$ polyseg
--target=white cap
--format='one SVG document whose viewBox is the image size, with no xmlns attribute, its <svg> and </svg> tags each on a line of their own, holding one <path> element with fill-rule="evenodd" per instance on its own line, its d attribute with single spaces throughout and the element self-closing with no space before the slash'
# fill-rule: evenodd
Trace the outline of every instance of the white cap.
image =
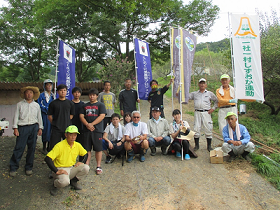
<svg viewBox="0 0 280 210">
<path fill-rule="evenodd" d="M 206 82 L 206 79 L 202 78 L 199 80 L 199 84 L 201 82 Z"/>
</svg>

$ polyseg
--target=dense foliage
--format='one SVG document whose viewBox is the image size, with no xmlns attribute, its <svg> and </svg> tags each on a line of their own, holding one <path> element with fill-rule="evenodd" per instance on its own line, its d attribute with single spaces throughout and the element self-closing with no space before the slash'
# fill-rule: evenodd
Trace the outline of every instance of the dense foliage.
<svg viewBox="0 0 280 210">
<path fill-rule="evenodd" d="M 135 1 L 113 0 L 94 1 L 82 0 L 78 1 L 74 0 L 9 0 L 9 6 L 1 8 L 0 13 L 0 43 L 1 63 L 3 67 L 0 73 L 1 80 L 8 81 L 34 81 L 43 80 L 49 72 L 51 67 L 55 66 L 56 58 L 56 49 L 58 36 L 76 49 L 76 77 L 78 81 L 90 81 L 94 76 L 100 65 L 105 65 L 105 60 L 110 57 L 121 55 L 123 59 L 127 57 L 128 61 L 133 61 L 134 57 L 132 48 L 133 38 L 134 36 L 149 42 L 153 62 L 164 61 L 169 60 L 169 30 L 170 26 L 180 26 L 192 31 L 196 34 L 203 35 L 207 35 L 217 16 L 219 8 L 210 1 L 206 0 L 192 0 L 185 6 L 181 0 L 153 1 Z M 11 71 L 15 71 L 9 77 L 5 77 L 6 73 Z"/>
</svg>

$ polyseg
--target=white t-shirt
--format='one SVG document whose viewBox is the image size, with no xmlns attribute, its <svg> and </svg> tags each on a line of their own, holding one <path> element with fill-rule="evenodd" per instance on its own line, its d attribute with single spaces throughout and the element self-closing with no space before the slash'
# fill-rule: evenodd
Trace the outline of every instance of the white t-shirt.
<svg viewBox="0 0 280 210">
<path fill-rule="evenodd" d="M 123 135 L 126 135 L 130 137 L 131 139 L 140 135 L 147 134 L 148 134 L 147 124 L 143 122 L 139 122 L 138 125 L 139 126 L 135 126 L 134 127 L 133 122 L 131 122 L 127 124 L 125 128 L 125 134 Z"/>
</svg>

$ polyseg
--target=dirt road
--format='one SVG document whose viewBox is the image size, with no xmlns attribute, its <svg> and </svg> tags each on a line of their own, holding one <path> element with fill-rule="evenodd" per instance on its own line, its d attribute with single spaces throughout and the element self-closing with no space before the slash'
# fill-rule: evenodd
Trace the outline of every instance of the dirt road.
<svg viewBox="0 0 280 210">
<path fill-rule="evenodd" d="M 40 153 L 41 143 L 38 141 L 34 166 L 34 174 L 28 178 L 24 173 L 24 154 L 18 174 L 14 179 L 8 176 L 8 169 L 9 161 L 15 142 L 15 138 L 1 137 L 0 156 L 1 160 L 0 167 L 1 176 L 0 183 L 0 208 L 7 209 L 137 209 L 141 210 L 152 209 L 264 209 L 280 209 L 280 193 L 270 184 L 254 171 L 251 165 L 244 160 L 239 159 L 230 164 L 210 164 L 209 159 L 209 153 L 206 149 L 206 141 L 204 137 L 201 138 L 201 149 L 197 152 L 199 157 L 188 161 L 179 159 L 174 156 L 162 156 L 159 148 L 155 157 L 150 156 L 150 149 L 146 156 L 146 161 L 142 164 L 137 158 L 131 163 L 126 163 L 122 168 L 120 159 L 111 164 L 104 164 L 105 156 L 102 161 L 103 175 L 96 176 L 94 171 L 96 164 L 93 157 L 90 165 L 92 169 L 86 179 L 81 182 L 83 190 L 75 192 L 68 187 L 59 191 L 56 197 L 51 196 L 49 192 L 52 180 L 48 178 L 49 170 L 43 160 L 44 156 Z M 148 118 L 149 104 L 143 100 L 140 107 L 142 115 L 142 121 L 146 122 Z M 165 115 L 170 123 L 172 107 L 170 102 L 165 99 Z M 183 115 L 183 118 L 189 120 L 191 128 L 193 123 L 192 116 Z M 214 138 L 213 142 L 214 146 L 221 144 L 220 140 Z M 192 110 L 192 104 L 184 105 L 184 109 Z M 174 108 L 178 108 L 177 102 Z"/>
</svg>

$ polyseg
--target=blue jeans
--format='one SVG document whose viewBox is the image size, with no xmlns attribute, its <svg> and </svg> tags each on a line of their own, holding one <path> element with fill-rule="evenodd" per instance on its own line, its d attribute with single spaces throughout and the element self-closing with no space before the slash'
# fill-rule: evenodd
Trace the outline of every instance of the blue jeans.
<svg viewBox="0 0 280 210">
<path fill-rule="evenodd" d="M 172 139 L 168 136 L 165 136 L 162 140 L 158 142 L 157 141 L 156 142 L 154 138 L 150 137 L 149 136 L 148 142 L 149 140 L 149 146 L 152 147 L 164 146 L 168 146 L 170 144 L 171 140 Z"/>
<path fill-rule="evenodd" d="M 16 171 L 19 167 L 19 163 L 23 154 L 24 150 L 27 144 L 28 148 L 26 157 L 26 161 L 25 170 L 32 170 L 33 166 L 34 156 L 36 144 L 37 137 L 37 133 L 39 128 L 38 124 L 32 124 L 34 125 L 20 126 L 18 127 L 19 135 L 16 140 L 16 144 L 14 150 L 13 149 L 13 154 L 10 160 L 10 171 Z"/>
</svg>

